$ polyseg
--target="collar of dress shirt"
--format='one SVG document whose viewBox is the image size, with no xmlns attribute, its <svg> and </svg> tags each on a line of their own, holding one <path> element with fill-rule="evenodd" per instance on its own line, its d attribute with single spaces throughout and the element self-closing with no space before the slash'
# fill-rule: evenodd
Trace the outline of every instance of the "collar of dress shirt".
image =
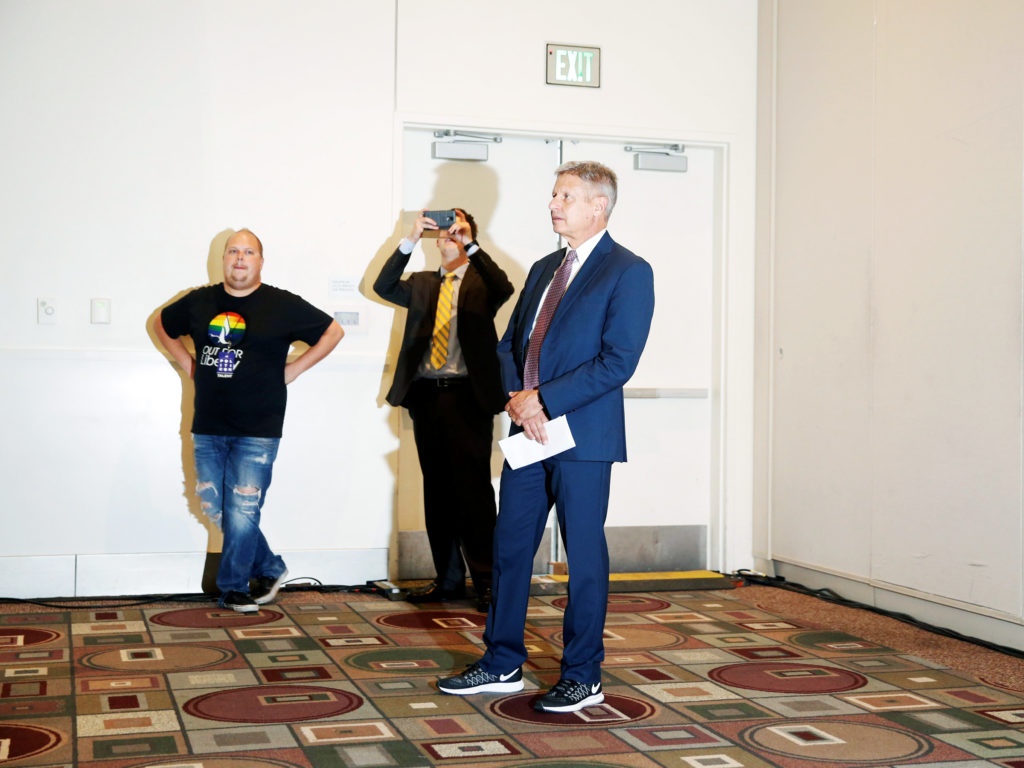
<svg viewBox="0 0 1024 768">
<path fill-rule="evenodd" d="M 463 279 L 470 263 L 467 261 L 454 270 L 452 271 L 460 280 Z M 449 272 L 442 266 L 439 269 L 439 274 L 443 280 Z"/>
<path fill-rule="evenodd" d="M 577 258 L 576 267 L 581 267 L 582 265 L 592 252 L 607 230 L 608 229 L 604 228 L 590 238 L 579 245 L 576 249 Z M 567 242 L 566 247 L 566 253 L 570 248 Z"/>
<path fill-rule="evenodd" d="M 570 271 L 569 283 L 573 282 L 572 281 L 607 230 L 603 228 L 601 231 L 582 243 L 576 249 L 577 258 Z M 568 243 L 566 245 L 566 254 L 570 249 Z"/>
</svg>

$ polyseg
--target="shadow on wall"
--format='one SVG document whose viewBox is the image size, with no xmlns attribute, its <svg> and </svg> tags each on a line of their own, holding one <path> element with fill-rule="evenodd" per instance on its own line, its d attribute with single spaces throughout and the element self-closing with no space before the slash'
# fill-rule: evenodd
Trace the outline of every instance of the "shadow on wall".
<svg viewBox="0 0 1024 768">
<path fill-rule="evenodd" d="M 395 365 L 400 352 L 406 319 L 406 310 L 386 302 L 373 292 L 372 286 L 386 261 L 393 254 L 401 239 L 409 233 L 421 210 L 440 210 L 458 207 L 468 211 L 475 219 L 478 229 L 477 239 L 481 246 L 508 275 L 513 285 L 521 286 L 526 276 L 509 255 L 488 238 L 488 229 L 500 199 L 497 171 L 487 164 L 470 161 L 453 161 L 438 164 L 434 170 L 436 177 L 431 195 L 414 209 L 399 211 L 391 234 L 385 239 L 368 265 L 359 285 L 359 292 L 369 300 L 395 309 L 377 396 L 377 407 L 387 407 L 386 396 L 392 384 Z M 399 498 L 407 505 L 418 504 L 417 515 L 422 512 L 422 497 L 418 463 L 414 460 L 404 462 L 402 470 L 406 477 L 402 483 L 409 493 L 398 494 L 399 455 L 415 456 L 415 451 L 400 449 L 386 457 L 395 479 L 396 502 L 393 514 L 390 550 L 394 554 L 388 568 L 391 574 L 399 573 L 401 578 L 429 578 L 433 576 L 433 566 L 425 535 L 419 536 L 414 551 L 400 551 L 398 536 L 400 532 Z M 423 238 L 420 243 L 426 271 L 439 269 L 440 261 L 434 238 Z M 396 409 L 389 423 L 396 439 L 411 439 L 411 429 L 407 423 L 403 431 L 401 423 L 409 417 L 400 409 Z M 492 456 L 492 478 L 498 478 L 502 462 L 500 456 Z M 495 439 L 505 436 L 496 432 L 504 427 L 500 418 L 496 423 Z M 418 265 L 415 251 L 410 260 L 413 265 Z M 505 327 L 499 323 L 498 336 L 502 335 Z M 507 304 L 514 304 L 514 295 Z"/>
<path fill-rule="evenodd" d="M 183 481 L 182 492 L 189 513 L 207 532 L 207 554 L 201 583 L 204 593 L 218 594 L 215 580 L 219 562 L 223 539 L 220 529 L 203 513 L 195 491 L 197 480 L 194 463 L 191 430 L 194 413 L 194 385 L 191 379 L 162 348 L 153 329 L 154 322 L 163 309 L 198 286 L 191 286 L 180 291 L 156 309 L 147 319 L 147 332 L 154 347 L 163 355 L 182 382 L 180 407 L 181 415 L 179 430 L 181 441 L 181 468 Z M 223 255 L 227 241 L 237 230 L 225 229 L 211 239 L 208 255 L 207 265 L 208 285 L 223 282 Z M 195 350 L 191 338 L 182 338 L 183 341 L 194 356 Z"/>
<path fill-rule="evenodd" d="M 368 300 L 396 309 L 389 336 L 388 347 L 377 397 L 378 408 L 386 405 L 385 397 L 392 383 L 394 365 L 400 350 L 406 315 L 404 308 L 396 307 L 373 293 L 372 286 L 387 259 L 393 254 L 401 239 L 409 233 L 421 210 L 438 210 L 459 207 L 473 215 L 478 227 L 478 242 L 507 273 L 510 267 L 515 271 L 515 263 L 487 237 L 488 225 L 496 209 L 499 197 L 497 175 L 493 167 L 472 161 L 454 161 L 441 164 L 435 168 L 436 179 L 430 199 L 422 201 L 419 208 L 400 211 L 391 234 L 384 241 L 368 265 L 360 282 L 359 291 Z M 419 245 L 423 252 L 426 270 L 439 269 L 440 263 L 432 238 L 424 238 Z M 514 285 L 522 285 L 525 274 L 509 274 L 509 278 Z M 498 328 L 499 337 L 505 328 Z M 415 262 L 416 256 L 414 251 L 411 261 Z"/>
</svg>

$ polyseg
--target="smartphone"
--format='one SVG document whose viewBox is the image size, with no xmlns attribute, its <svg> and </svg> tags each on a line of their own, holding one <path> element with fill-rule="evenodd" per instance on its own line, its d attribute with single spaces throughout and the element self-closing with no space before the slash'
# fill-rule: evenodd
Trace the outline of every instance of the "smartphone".
<svg viewBox="0 0 1024 768">
<path fill-rule="evenodd" d="M 456 221 L 456 214 L 453 208 L 448 210 L 428 210 L 423 212 L 423 216 L 431 219 L 438 224 L 438 230 L 424 230 L 423 237 L 437 237 L 442 233 L 447 231 Z"/>
</svg>

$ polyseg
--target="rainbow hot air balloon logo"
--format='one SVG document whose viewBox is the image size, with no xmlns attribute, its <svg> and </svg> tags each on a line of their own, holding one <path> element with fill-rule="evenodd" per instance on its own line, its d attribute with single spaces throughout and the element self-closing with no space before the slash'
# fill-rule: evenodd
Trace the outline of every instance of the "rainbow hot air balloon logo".
<svg viewBox="0 0 1024 768">
<path fill-rule="evenodd" d="M 217 315 L 210 323 L 208 329 L 208 335 L 213 342 L 223 346 L 236 346 L 244 336 L 246 328 L 245 320 L 235 312 L 225 312 Z"/>
</svg>

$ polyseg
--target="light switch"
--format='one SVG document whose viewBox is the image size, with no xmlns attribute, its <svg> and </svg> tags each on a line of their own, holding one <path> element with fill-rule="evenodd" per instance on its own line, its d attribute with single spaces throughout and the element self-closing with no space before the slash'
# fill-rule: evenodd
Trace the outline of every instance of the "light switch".
<svg viewBox="0 0 1024 768">
<path fill-rule="evenodd" d="M 109 324 L 111 321 L 111 300 L 106 298 L 93 298 L 91 301 L 91 324 Z"/>
</svg>

